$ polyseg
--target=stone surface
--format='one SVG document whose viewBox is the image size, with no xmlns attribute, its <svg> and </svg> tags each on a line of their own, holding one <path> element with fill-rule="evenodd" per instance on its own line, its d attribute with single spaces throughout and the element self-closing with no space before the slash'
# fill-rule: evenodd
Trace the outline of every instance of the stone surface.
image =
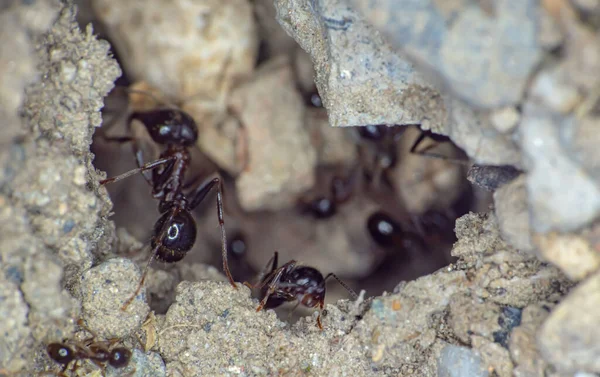
<svg viewBox="0 0 600 377">
<path fill-rule="evenodd" d="M 562 140 L 562 135 L 572 129 L 575 119 L 571 116 L 565 116 L 550 112 L 542 106 L 533 104 L 527 104 L 524 109 L 522 124 L 519 129 L 521 147 L 523 148 L 527 171 L 527 189 L 529 201 L 532 227 L 535 231 L 544 232 L 551 230 L 572 231 L 582 227 L 600 214 L 600 189 L 587 173 L 567 155 Z M 565 190 L 565 182 L 569 183 L 569 189 Z"/>
<path fill-rule="evenodd" d="M 126 337 L 141 325 L 147 316 L 150 310 L 146 302 L 145 286 L 128 307 L 126 311 L 120 309 L 135 291 L 141 278 L 140 272 L 129 259 L 114 258 L 92 268 L 81 275 L 79 289 L 79 293 L 82 305 L 83 315 L 85 319 L 86 326 L 101 337 L 106 339 Z"/>
<path fill-rule="evenodd" d="M 530 216 L 528 210 L 528 206 L 526 184 L 526 180 L 524 174 L 509 183 L 499 188 L 494 194 L 494 202 L 495 210 L 501 232 L 504 239 L 512 246 L 520 250 L 528 252 L 532 252 L 535 247 L 531 239 Z"/>
<path fill-rule="evenodd" d="M 236 185 L 241 206 L 246 210 L 268 209 L 272 210 L 292 206 L 298 195 L 314 184 L 314 167 L 316 163 L 316 152 L 309 141 L 309 136 L 304 126 L 305 109 L 302 99 L 295 87 L 291 67 L 287 59 L 281 58 L 264 65 L 253 79 L 237 89 L 232 95 L 231 105 L 245 127 L 248 140 L 248 164 L 236 181 Z"/>
<path fill-rule="evenodd" d="M 454 1 L 450 2 L 398 0 L 353 0 L 353 4 L 412 62 L 421 70 L 428 73 L 429 77 L 476 107 L 491 108 L 516 104 L 521 99 L 529 77 L 542 57 L 542 49 L 538 41 L 541 6 L 537 1 L 529 0 L 516 4 L 509 0 L 486 2 Z"/>
<path fill-rule="evenodd" d="M 444 129 L 446 110 L 441 97 L 436 89 L 423 79 L 422 75 L 414 70 L 413 66 L 394 53 L 392 49 L 383 39 L 375 29 L 362 20 L 361 16 L 341 0 L 298 1 L 276 0 L 277 20 L 289 34 L 310 54 L 315 65 L 316 76 L 315 81 L 324 104 L 328 111 L 330 126 L 350 126 L 372 124 L 421 124 L 426 129 Z"/>
<path fill-rule="evenodd" d="M 600 314 L 597 309 L 600 305 L 600 274 L 596 273 L 577 286 L 552 312 L 541 328 L 538 339 L 540 351 L 546 361 L 557 367 L 561 372 L 572 373 L 576 371 L 584 371 L 596 373 L 600 373 L 600 347 L 596 341 L 599 336 L 598 332 L 600 328 Z"/>
</svg>

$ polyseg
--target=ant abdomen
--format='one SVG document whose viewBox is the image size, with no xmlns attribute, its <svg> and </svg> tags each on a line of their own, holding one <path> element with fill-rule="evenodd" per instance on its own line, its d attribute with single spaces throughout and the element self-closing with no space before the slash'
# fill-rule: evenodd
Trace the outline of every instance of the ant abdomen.
<svg viewBox="0 0 600 377">
<path fill-rule="evenodd" d="M 197 229 L 196 223 L 191 214 L 187 211 L 182 211 L 173 216 L 170 211 L 163 214 L 155 224 L 152 242 L 152 249 L 159 245 L 157 252 L 157 259 L 169 263 L 173 263 L 181 260 L 193 246 L 195 242 Z M 156 239 L 162 235 L 164 228 L 167 227 L 161 240 Z M 164 223 L 170 218 L 169 224 Z"/>
<path fill-rule="evenodd" d="M 195 145 L 198 137 L 198 130 L 194 120 L 188 113 L 174 109 L 158 109 L 150 111 L 135 112 L 130 115 L 129 120 L 137 120 L 141 122 L 145 125 L 148 132 L 155 142 L 162 145 L 171 144 L 189 147 Z"/>
</svg>

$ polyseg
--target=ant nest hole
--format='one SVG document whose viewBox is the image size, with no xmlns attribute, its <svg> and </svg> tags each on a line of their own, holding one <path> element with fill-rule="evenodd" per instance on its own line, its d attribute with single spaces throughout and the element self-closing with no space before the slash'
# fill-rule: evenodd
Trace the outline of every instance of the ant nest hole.
<svg viewBox="0 0 600 377">
<path fill-rule="evenodd" d="M 521 12 L 498 2 L 468 2 L 454 9 L 452 21 L 442 8 L 355 1 L 351 7 L 334 1 L 242 0 L 188 2 L 92 0 L 64 3 L 43 0 L 6 6 L 0 36 L 13 54 L 1 86 L 7 102 L 0 174 L 0 224 L 7 226 L 0 241 L 0 295 L 6 320 L 0 347 L 0 375 L 54 374 L 60 376 L 87 374 L 142 376 L 255 375 L 451 376 L 456 368 L 468 376 L 599 372 L 599 353 L 585 349 L 578 333 L 599 339 L 597 317 L 569 313 L 596 313 L 596 301 L 585 299 L 598 287 L 597 219 L 600 209 L 595 141 L 598 66 L 573 50 L 600 52 L 595 36 L 598 9 L 576 1 L 556 7 L 527 0 Z M 423 38 L 413 19 L 428 20 L 430 35 Z M 391 14 L 401 22 L 388 23 L 380 15 Z M 480 35 L 495 35 L 480 49 Z M 435 41 L 436 53 L 422 41 Z M 510 56 L 510 68 L 497 56 Z M 534 27 L 556 23 L 555 28 Z"/>
</svg>

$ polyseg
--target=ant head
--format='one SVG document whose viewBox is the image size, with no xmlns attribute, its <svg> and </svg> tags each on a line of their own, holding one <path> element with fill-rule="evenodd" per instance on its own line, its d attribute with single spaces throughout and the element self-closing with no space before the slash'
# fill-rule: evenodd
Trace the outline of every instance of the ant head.
<svg viewBox="0 0 600 377">
<path fill-rule="evenodd" d="M 315 218 L 320 219 L 324 219 L 332 217 L 336 212 L 336 204 L 331 199 L 324 197 L 319 197 L 308 203 L 308 210 L 312 213 Z"/>
<path fill-rule="evenodd" d="M 155 142 L 162 145 L 167 145 L 172 144 L 187 147 L 195 145 L 198 137 L 198 131 L 196 123 L 190 115 L 182 111 L 174 109 L 159 109 L 143 112 L 135 112 L 130 116 L 130 120 L 137 120 L 143 123 L 146 127 L 150 135 Z"/>
<path fill-rule="evenodd" d="M 131 351 L 126 348 L 122 347 L 118 347 L 113 349 L 110 353 L 109 364 L 115 368 L 122 368 L 128 365 L 131 358 Z"/>
<path fill-rule="evenodd" d="M 400 225 L 387 214 L 383 212 L 375 212 L 367 219 L 367 228 L 373 240 L 379 245 L 384 247 L 397 246 L 401 246 L 398 244 L 402 241 L 403 231 Z"/>
<path fill-rule="evenodd" d="M 378 125 L 369 125 L 358 127 L 358 131 L 359 135 L 362 139 L 371 141 L 375 142 L 380 141 L 385 138 L 388 132 L 388 126 L 384 124 L 380 124 Z"/>
<path fill-rule="evenodd" d="M 52 343 L 47 346 L 47 351 L 50 357 L 55 361 L 61 364 L 66 365 L 75 359 L 75 355 L 73 350 L 69 347 L 61 343 Z"/>
<path fill-rule="evenodd" d="M 197 229 L 195 221 L 189 211 L 182 211 L 172 216 L 171 210 L 162 215 L 155 224 L 152 240 L 152 248 L 154 249 L 158 244 L 157 259 L 169 263 L 177 262 L 182 259 L 185 255 L 193 246 L 195 242 Z"/>
</svg>

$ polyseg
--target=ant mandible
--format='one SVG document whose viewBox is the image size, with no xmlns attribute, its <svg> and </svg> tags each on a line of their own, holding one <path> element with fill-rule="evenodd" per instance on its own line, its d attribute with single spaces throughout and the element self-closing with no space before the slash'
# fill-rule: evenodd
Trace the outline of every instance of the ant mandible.
<svg viewBox="0 0 600 377">
<path fill-rule="evenodd" d="M 195 145 L 198 137 L 198 130 L 195 122 L 191 116 L 182 111 L 174 109 L 157 109 L 149 111 L 134 112 L 129 116 L 128 125 L 135 120 L 142 123 L 155 143 L 165 147 L 157 160 L 146 163 L 134 137 L 105 137 L 105 139 L 122 143 L 128 142 L 132 145 L 138 168 L 117 176 L 100 181 L 101 185 L 118 181 L 140 172 L 152 188 L 152 196 L 160 201 L 158 208 L 161 216 L 155 223 L 151 240 L 152 251 L 139 284 L 135 292 L 121 308 L 124 312 L 139 293 L 144 283 L 150 263 L 156 258 L 167 263 L 173 263 L 182 259 L 193 246 L 196 239 L 197 227 L 191 213 L 204 199 L 213 188 L 217 187 L 217 213 L 221 234 L 223 268 L 232 286 L 237 289 L 227 263 L 227 242 L 223 214 L 222 187 L 220 177 L 204 181 L 186 196 L 183 191 L 194 186 L 196 182 L 185 183 L 184 178 L 191 159 L 189 148 Z"/>
<path fill-rule="evenodd" d="M 116 347 L 111 349 L 110 346 L 106 346 L 105 342 L 96 342 L 89 344 L 83 344 L 75 343 L 71 346 L 65 343 L 50 343 L 47 347 L 48 355 L 56 362 L 64 366 L 62 370 L 57 376 L 67 377 L 66 372 L 72 364 L 74 372 L 77 368 L 77 362 L 86 359 L 91 361 L 99 367 L 105 369 L 107 363 L 114 368 L 120 369 L 124 368 L 128 365 L 131 358 L 131 351 L 124 347 Z"/>
<path fill-rule="evenodd" d="M 265 270 L 270 269 L 268 273 L 262 272 L 258 284 L 254 286 L 248 283 L 244 284 L 251 289 L 260 288 L 262 300 L 256 310 L 258 312 L 264 309 L 271 309 L 279 306 L 286 302 L 297 301 L 297 305 L 302 305 L 309 308 L 314 308 L 318 306 L 319 313 L 317 319 L 317 325 L 322 331 L 321 315 L 324 308 L 324 302 L 326 290 L 326 281 L 331 277 L 337 280 L 351 295 L 353 299 L 357 298 L 357 294 L 333 273 L 329 273 L 325 278 L 316 268 L 300 265 L 294 260 L 290 261 L 278 268 L 278 252 L 274 252 L 274 256 L 268 262 Z"/>
</svg>

